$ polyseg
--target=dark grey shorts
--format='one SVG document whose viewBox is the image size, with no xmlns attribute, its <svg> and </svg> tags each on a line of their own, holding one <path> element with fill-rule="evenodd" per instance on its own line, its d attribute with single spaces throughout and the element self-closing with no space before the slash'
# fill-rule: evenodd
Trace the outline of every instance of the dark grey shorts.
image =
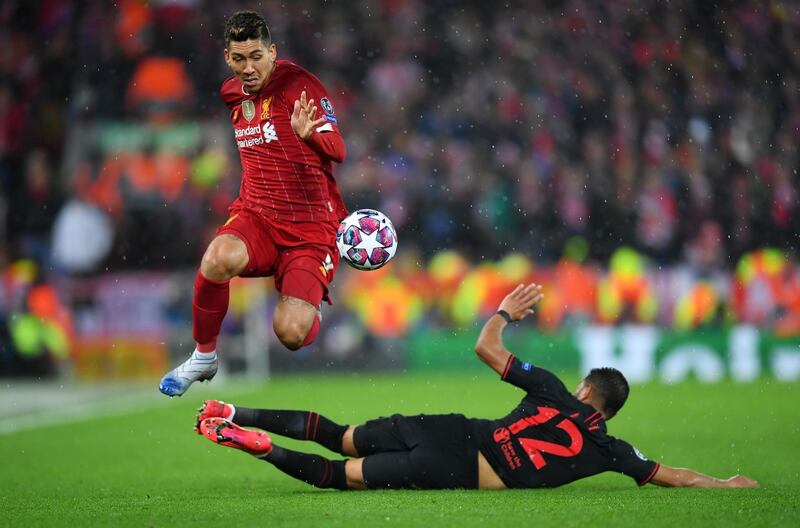
<svg viewBox="0 0 800 528">
<path fill-rule="evenodd" d="M 458 488 L 476 489 L 478 485 L 478 471 L 477 467 L 478 445 L 469 420 L 461 414 L 404 416 L 397 414 L 392 416 L 369 421 L 354 430 L 354 443 L 359 455 L 364 457 L 363 470 L 365 485 L 371 489 L 387 488 L 442 489 Z"/>
</svg>

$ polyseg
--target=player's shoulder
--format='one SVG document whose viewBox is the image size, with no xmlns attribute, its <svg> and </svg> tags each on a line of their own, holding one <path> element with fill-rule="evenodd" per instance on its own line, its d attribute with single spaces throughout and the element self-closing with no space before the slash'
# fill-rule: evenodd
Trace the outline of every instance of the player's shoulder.
<svg viewBox="0 0 800 528">
<path fill-rule="evenodd" d="M 555 374 L 549 370 L 537 366 L 533 366 L 533 372 L 536 377 L 542 381 L 565 392 L 569 395 L 569 392 L 566 387 L 562 380 Z"/>
<path fill-rule="evenodd" d="M 288 77 L 297 76 L 314 76 L 311 72 L 305 68 L 292 61 L 283 59 L 276 60 L 279 71 L 281 71 L 283 75 Z"/>
<path fill-rule="evenodd" d="M 627 458 L 636 457 L 647 462 L 648 459 L 631 443 L 623 439 L 606 433 L 604 436 L 606 441 L 604 446 L 613 458 Z"/>
<path fill-rule="evenodd" d="M 235 76 L 231 76 L 226 79 L 223 82 L 220 89 L 220 95 L 223 101 L 229 108 L 241 101 L 244 97 L 243 86 L 240 80 Z"/>
<path fill-rule="evenodd" d="M 322 84 L 318 77 L 305 68 L 289 60 L 278 60 L 277 63 L 283 78 L 287 84 L 295 81 L 306 82 L 311 82 L 321 86 Z"/>
</svg>

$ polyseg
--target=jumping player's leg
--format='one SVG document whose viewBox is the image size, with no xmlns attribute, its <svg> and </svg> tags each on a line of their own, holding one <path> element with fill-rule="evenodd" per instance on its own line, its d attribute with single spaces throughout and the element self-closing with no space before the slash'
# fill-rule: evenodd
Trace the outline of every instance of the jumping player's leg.
<svg viewBox="0 0 800 528">
<path fill-rule="evenodd" d="M 298 297 L 282 294 L 274 312 L 273 323 L 274 332 L 283 345 L 290 350 L 296 350 L 311 343 L 316 337 L 320 325 L 319 306 Z M 319 297 L 321 301 L 321 283 L 318 287 L 320 292 Z M 312 298 L 317 295 L 307 295 Z"/>
<path fill-rule="evenodd" d="M 228 308 L 229 296 L 229 282 L 231 278 L 241 273 L 246 269 L 249 259 L 247 247 L 242 240 L 231 234 L 221 234 L 214 238 L 206 250 L 199 270 L 196 276 L 192 307 L 193 321 L 193 335 L 197 345 L 189 359 L 165 375 L 162 379 L 159 386 L 160 391 L 169 396 L 181 396 L 193 382 L 212 379 L 217 371 L 216 340 Z"/>
<path fill-rule="evenodd" d="M 249 262 L 247 246 L 241 239 L 231 234 L 225 233 L 214 238 L 208 247 L 202 259 L 196 278 L 193 301 L 193 335 L 197 344 L 197 349 L 202 352 L 212 352 L 216 350 L 216 341 L 224 318 L 227 312 L 229 299 L 229 283 L 230 279 L 243 273 Z"/>
<path fill-rule="evenodd" d="M 331 253 L 322 248 L 294 248 L 281 253 L 281 261 L 275 279 L 275 285 L 281 295 L 280 300 L 274 312 L 273 325 L 276 336 L 289 350 L 296 350 L 311 343 L 316 339 L 321 321 L 321 301 L 327 299 L 328 286 L 334 275 L 338 264 L 338 258 L 331 257 Z"/>
<path fill-rule="evenodd" d="M 216 236 L 209 245 L 204 255 L 196 277 L 193 301 L 193 333 L 197 346 L 190 358 L 164 376 L 159 386 L 160 391 L 169 396 L 181 396 L 194 382 L 213 378 L 217 370 L 216 342 L 224 318 L 227 312 L 229 299 L 229 280 L 235 276 L 264 276 L 272 274 L 277 268 L 278 252 L 274 242 L 265 231 L 262 218 L 242 208 L 231 217 L 226 224 L 218 229 Z"/>
</svg>

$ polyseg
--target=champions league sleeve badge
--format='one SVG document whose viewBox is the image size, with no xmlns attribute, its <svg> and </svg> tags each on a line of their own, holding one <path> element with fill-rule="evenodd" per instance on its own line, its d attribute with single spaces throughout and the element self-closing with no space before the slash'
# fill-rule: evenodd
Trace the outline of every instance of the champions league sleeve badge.
<svg viewBox="0 0 800 528">
<path fill-rule="evenodd" d="M 321 105 L 325 113 L 324 117 L 329 123 L 337 124 L 337 120 L 334 114 L 334 110 L 332 105 L 330 101 L 327 97 L 323 97 L 320 101 L 320 105 Z"/>
</svg>

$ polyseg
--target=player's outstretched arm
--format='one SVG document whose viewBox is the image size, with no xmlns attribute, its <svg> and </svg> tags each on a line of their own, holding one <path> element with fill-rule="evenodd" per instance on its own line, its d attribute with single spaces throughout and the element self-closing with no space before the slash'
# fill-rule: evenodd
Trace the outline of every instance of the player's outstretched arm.
<svg viewBox="0 0 800 528">
<path fill-rule="evenodd" d="M 759 486 L 758 482 L 745 476 L 740 475 L 736 475 L 726 479 L 721 479 L 705 475 L 689 469 L 683 468 L 672 468 L 662 464 L 650 482 L 653 484 L 665 487 L 685 487 L 708 488 L 754 488 Z"/>
<path fill-rule="evenodd" d="M 343 139 L 337 129 L 329 122 L 326 115 L 316 119 L 317 107 L 313 99 L 307 99 L 306 91 L 302 90 L 299 100 L 294 101 L 294 107 L 291 119 L 291 125 L 296 134 L 320 155 L 338 163 L 343 162 L 346 156 L 346 149 Z"/>
<path fill-rule="evenodd" d="M 532 307 L 543 298 L 542 287 L 536 284 L 530 284 L 526 286 L 520 284 L 508 295 L 502 300 L 497 313 L 489 319 L 484 326 L 476 343 L 475 350 L 480 359 L 498 373 L 502 375 L 511 354 L 504 346 L 502 340 L 502 332 L 507 324 L 506 319 L 499 312 L 506 312 L 511 321 L 519 321 L 533 313 Z"/>
</svg>

